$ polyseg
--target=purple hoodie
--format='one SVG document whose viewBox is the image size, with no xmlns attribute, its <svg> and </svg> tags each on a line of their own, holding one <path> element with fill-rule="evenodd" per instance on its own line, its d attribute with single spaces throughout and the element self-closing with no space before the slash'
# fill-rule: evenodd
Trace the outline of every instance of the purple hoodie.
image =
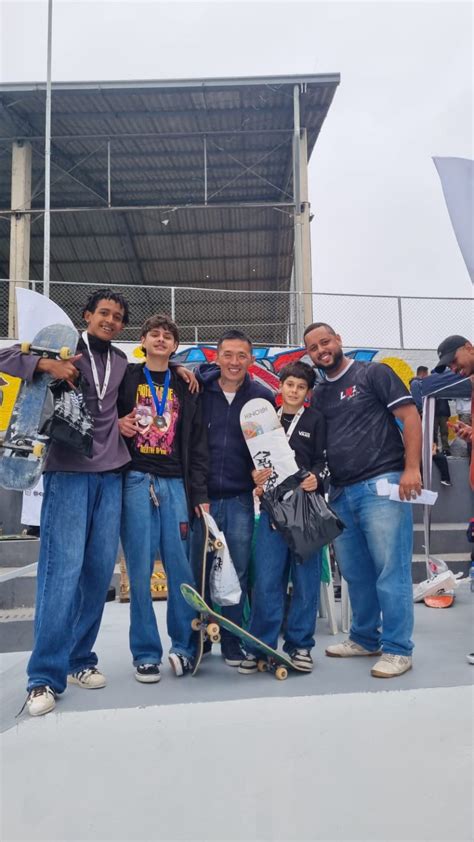
<svg viewBox="0 0 474 842">
<path fill-rule="evenodd" d="M 119 431 L 117 405 L 118 390 L 127 368 L 127 358 L 123 352 L 111 345 L 93 336 L 88 337 L 96 365 L 101 386 L 104 378 L 108 346 L 111 351 L 111 373 L 107 391 L 102 402 L 102 411 L 99 411 L 98 401 L 93 379 L 89 354 L 86 346 L 81 337 L 78 344 L 77 353 L 82 353 L 82 357 L 74 364 L 84 378 L 84 390 L 87 406 L 94 420 L 93 447 L 92 457 L 89 458 L 55 442 L 51 442 L 45 460 L 44 471 L 79 472 L 93 473 L 119 470 L 130 461 L 129 451 Z M 39 357 L 21 353 L 19 345 L 0 350 L 0 370 L 12 376 L 16 376 L 28 381 L 32 381 Z"/>
</svg>

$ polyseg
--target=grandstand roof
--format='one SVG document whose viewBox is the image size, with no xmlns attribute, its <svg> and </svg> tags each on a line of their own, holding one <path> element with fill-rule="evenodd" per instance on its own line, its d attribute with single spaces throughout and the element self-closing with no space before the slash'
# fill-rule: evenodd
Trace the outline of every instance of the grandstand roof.
<svg viewBox="0 0 474 842">
<path fill-rule="evenodd" d="M 285 290 L 289 287 L 293 257 L 293 203 L 292 180 L 293 94 L 295 84 L 300 90 L 301 127 L 306 129 L 309 158 L 339 83 L 338 74 L 302 76 L 121 82 L 52 83 L 51 212 L 51 282 L 89 282 L 94 284 L 165 285 L 242 289 Z M 10 168 L 7 164 L 13 139 L 32 142 L 33 152 L 31 252 L 30 278 L 41 280 L 43 264 L 45 84 L 0 84 L 0 246 L 0 276 L 8 277 L 10 186 Z"/>
</svg>

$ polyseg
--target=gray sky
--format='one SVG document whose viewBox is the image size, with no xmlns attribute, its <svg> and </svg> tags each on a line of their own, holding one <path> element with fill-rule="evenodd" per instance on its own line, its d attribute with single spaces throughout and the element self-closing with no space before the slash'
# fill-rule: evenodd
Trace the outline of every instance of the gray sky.
<svg viewBox="0 0 474 842">
<path fill-rule="evenodd" d="M 469 296 L 473 288 L 451 226 L 432 156 L 473 157 L 472 117 L 473 7 L 468 2 L 295 2 L 180 2 L 117 2 L 113 0 L 54 0 L 53 51 L 53 80 L 151 79 L 340 72 L 341 83 L 314 151 L 310 167 L 310 198 L 312 203 L 313 285 L 317 291 L 456 296 Z M 46 77 L 46 0 L 0 0 L 0 70 L 2 81 L 41 81 Z"/>
</svg>

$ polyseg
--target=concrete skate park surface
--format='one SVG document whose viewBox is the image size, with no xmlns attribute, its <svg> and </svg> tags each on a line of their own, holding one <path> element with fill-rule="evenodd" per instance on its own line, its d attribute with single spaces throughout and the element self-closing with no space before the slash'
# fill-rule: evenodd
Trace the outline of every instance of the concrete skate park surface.
<svg viewBox="0 0 474 842">
<path fill-rule="evenodd" d="M 269 674 L 243 676 L 225 665 L 218 650 L 206 658 L 197 677 L 174 678 L 165 656 L 160 684 L 142 685 L 135 681 L 128 648 L 128 605 L 108 603 L 96 648 L 109 683 L 103 690 L 89 691 L 70 686 L 52 713 L 42 718 L 15 717 L 25 697 L 25 667 L 30 653 L 12 653 L 2 656 L 2 840 L 51 840 L 262 840 L 472 840 L 473 744 L 472 666 L 465 661 L 465 653 L 474 649 L 472 600 L 468 585 L 462 584 L 451 609 L 439 611 L 416 605 L 414 669 L 398 679 L 384 680 L 370 678 L 371 658 L 331 659 L 324 656 L 324 647 L 345 637 L 328 635 L 326 620 L 318 620 L 316 667 L 311 675 L 292 674 L 282 683 Z M 154 603 L 166 652 L 165 604 Z"/>
</svg>

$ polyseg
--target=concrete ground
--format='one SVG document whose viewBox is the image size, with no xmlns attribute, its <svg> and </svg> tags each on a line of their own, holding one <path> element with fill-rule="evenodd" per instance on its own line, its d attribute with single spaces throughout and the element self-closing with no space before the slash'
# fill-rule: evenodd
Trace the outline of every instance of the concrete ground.
<svg viewBox="0 0 474 842">
<path fill-rule="evenodd" d="M 266 674 L 242 676 L 224 664 L 218 651 L 206 658 L 198 676 L 176 679 L 165 661 L 161 683 L 144 686 L 134 680 L 128 648 L 128 605 L 108 604 L 96 648 L 109 685 L 100 691 L 69 687 L 53 713 L 43 718 L 15 717 L 25 697 L 24 671 L 29 653 L 11 653 L 1 657 L 2 718 L 1 781 L 3 842 L 18 840 L 77 840 L 308 840 L 472 840 L 473 744 L 472 666 L 465 661 L 465 653 L 474 649 L 472 594 L 464 583 L 451 610 L 439 611 L 416 605 L 414 670 L 397 679 L 388 681 L 370 678 L 371 659 L 338 660 L 324 657 L 324 647 L 345 636 L 330 637 L 325 620 L 319 620 L 316 666 L 312 675 L 291 674 L 283 683 Z M 164 641 L 165 604 L 155 604 Z"/>
</svg>

